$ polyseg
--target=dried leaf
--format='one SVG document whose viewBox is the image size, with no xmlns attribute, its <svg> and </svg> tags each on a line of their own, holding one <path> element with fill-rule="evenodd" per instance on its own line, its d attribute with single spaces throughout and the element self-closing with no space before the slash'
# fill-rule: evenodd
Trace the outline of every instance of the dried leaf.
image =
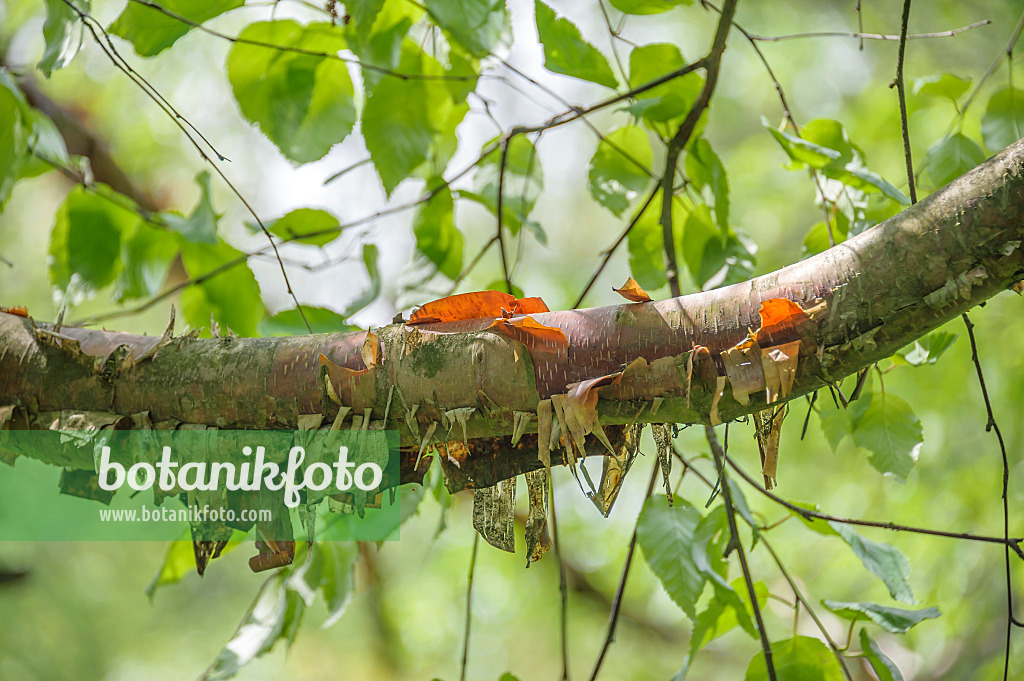
<svg viewBox="0 0 1024 681">
<path fill-rule="evenodd" d="M 632 277 L 629 277 L 626 282 L 622 287 L 617 289 L 613 288 L 613 290 L 628 300 L 635 302 L 650 302 L 652 299 Z"/>
<path fill-rule="evenodd" d="M 378 362 L 380 351 L 379 335 L 372 331 L 368 331 L 361 349 L 361 357 L 364 363 L 367 368 L 373 368 Z"/>
<path fill-rule="evenodd" d="M 516 478 L 512 477 L 495 486 L 476 490 L 474 494 L 473 525 L 482 538 L 494 547 L 514 554 L 514 511 Z"/>
<path fill-rule="evenodd" d="M 488 329 L 495 329 L 501 333 L 522 343 L 531 351 L 539 348 L 555 351 L 566 348 L 568 344 L 567 338 L 562 330 L 556 327 L 548 327 L 537 322 L 531 317 L 527 316 L 510 319 L 497 319 Z"/>
<path fill-rule="evenodd" d="M 755 413 L 753 416 L 756 430 L 756 437 L 760 452 L 765 489 L 770 490 L 775 486 L 777 475 L 777 467 L 781 429 L 783 421 L 788 412 L 788 406 L 784 404 L 776 408 Z"/>
<path fill-rule="evenodd" d="M 548 312 L 549 310 L 542 300 L 536 297 L 519 299 L 509 294 L 492 290 L 459 294 L 426 303 L 411 315 L 407 325 L 486 318 L 498 318 L 503 316 L 503 310 L 511 315 Z"/>
<path fill-rule="evenodd" d="M 512 445 L 516 445 L 518 443 L 533 417 L 532 412 L 525 412 L 515 411 L 513 415 L 514 421 L 513 426 Z"/>
<path fill-rule="evenodd" d="M 563 405 L 565 420 L 577 449 L 582 452 L 584 448 L 584 440 L 586 435 L 600 429 L 596 407 L 598 400 L 598 394 L 595 389 L 601 386 L 619 382 L 622 372 L 604 376 L 568 385 L 569 390 Z M 599 437 L 611 452 L 611 447 L 602 431 Z"/>
<path fill-rule="evenodd" d="M 603 467 L 601 480 L 597 490 L 590 498 L 601 513 L 607 518 L 620 490 L 625 477 L 639 453 L 638 446 L 642 425 L 633 425 L 624 429 L 624 436 L 621 442 L 617 442 L 617 446 L 612 455 L 603 457 Z"/>
<path fill-rule="evenodd" d="M 548 469 L 538 469 L 528 472 L 524 475 L 527 484 L 529 501 L 529 508 L 525 532 L 527 563 L 527 567 L 541 558 L 544 553 L 552 547 L 547 525 L 547 498 L 549 475 Z"/>
<path fill-rule="evenodd" d="M 467 425 L 468 419 L 476 409 L 475 407 L 463 407 L 446 411 L 442 416 L 443 423 L 446 428 L 449 436 L 455 425 L 457 422 L 461 427 L 464 445 L 468 442 Z"/>
<path fill-rule="evenodd" d="M 671 458 L 672 443 L 671 424 L 651 424 L 651 430 L 653 438 L 657 448 L 657 454 L 663 477 L 664 485 L 669 505 L 673 505 L 673 499 L 670 482 Z"/>
</svg>

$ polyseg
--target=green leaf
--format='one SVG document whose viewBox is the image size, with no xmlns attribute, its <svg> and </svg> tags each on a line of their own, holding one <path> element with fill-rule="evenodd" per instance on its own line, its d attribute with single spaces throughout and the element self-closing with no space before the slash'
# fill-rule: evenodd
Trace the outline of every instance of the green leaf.
<svg viewBox="0 0 1024 681">
<path fill-rule="evenodd" d="M 941 612 L 935 607 L 919 610 L 911 610 L 888 607 L 869 602 L 839 602 L 825 599 L 823 603 L 827 608 L 840 617 L 852 621 L 860 620 L 866 617 L 890 633 L 899 634 L 904 634 L 916 625 L 927 619 L 934 619 L 941 616 Z"/>
<path fill-rule="evenodd" d="M 867 569 L 882 580 L 894 599 L 903 602 L 913 604 L 917 602 L 913 595 L 909 582 L 910 565 L 908 559 L 897 549 L 888 544 L 874 542 L 865 538 L 845 524 L 829 521 L 830 525 L 851 548 Z"/>
<path fill-rule="evenodd" d="M 258 325 L 259 335 L 265 337 L 303 335 L 309 332 L 298 308 L 292 308 L 280 312 L 272 316 L 261 319 Z M 303 305 L 302 310 L 312 329 L 313 333 L 335 333 L 359 330 L 359 327 L 347 323 L 344 317 L 336 312 L 325 308 Z"/>
<path fill-rule="evenodd" d="M 506 13 L 504 0 L 426 0 L 426 8 L 438 26 L 442 28 L 449 39 L 465 48 L 471 55 L 481 58 L 488 56 L 495 47 L 508 25 L 508 18 Z"/>
<path fill-rule="evenodd" d="M 27 155 L 19 173 L 21 178 L 38 176 L 55 169 L 55 167 L 73 167 L 81 157 L 77 157 L 73 160 L 67 150 L 64 139 L 54 122 L 43 112 L 33 107 L 25 106 L 26 121 L 30 130 L 27 141 Z"/>
<path fill-rule="evenodd" d="M 630 125 L 621 127 L 611 132 L 599 143 L 596 151 L 589 164 L 589 190 L 592 197 L 618 217 L 628 208 L 633 199 L 651 183 L 651 175 L 647 172 L 652 162 L 652 150 L 647 134 L 642 128 Z"/>
<path fill-rule="evenodd" d="M 710 642 L 736 628 L 740 621 L 734 606 L 718 598 L 712 598 L 705 610 L 698 615 L 692 629 L 688 656 L 681 670 L 673 677 L 673 681 L 682 681 L 685 677 L 690 665 L 698 652 Z M 751 619 L 749 595 L 743 578 L 739 578 L 729 584 L 743 605 L 743 617 L 747 620 Z M 754 588 L 759 608 L 764 609 L 770 592 L 764 582 L 755 582 Z"/>
<path fill-rule="evenodd" d="M 653 291 L 666 285 L 665 259 L 663 245 L 662 227 L 659 222 L 660 190 L 652 202 L 639 218 L 629 232 L 627 239 L 630 272 L 634 279 L 647 291 Z M 679 218 L 675 217 L 682 211 L 673 211 L 674 220 Z"/>
<path fill-rule="evenodd" d="M 426 159 L 437 130 L 431 118 L 423 113 L 430 110 L 431 100 L 426 82 L 422 80 L 404 80 L 385 76 L 368 94 L 362 117 L 362 131 L 368 150 L 388 195 Z M 402 73 L 423 73 L 422 57 L 417 50 L 407 44 L 403 49 L 399 68 Z"/>
<path fill-rule="evenodd" d="M 230 641 L 225 646 L 213 664 L 201 677 L 202 681 L 219 681 L 232 677 L 247 663 L 272 649 L 279 640 L 289 641 L 293 638 L 305 608 L 304 603 L 297 592 L 286 587 L 286 581 L 289 576 L 289 571 L 280 571 L 265 582 L 258 595 Z"/>
<path fill-rule="evenodd" d="M 644 92 L 636 96 L 636 104 L 629 106 L 627 110 L 649 122 L 663 122 L 685 115 L 689 110 L 703 87 L 703 78 L 695 73 L 690 73 Z M 656 80 L 685 66 L 686 62 L 678 47 L 670 43 L 655 43 L 636 47 L 631 51 L 629 59 L 629 85 L 634 88 Z"/>
<path fill-rule="evenodd" d="M 832 451 L 836 452 L 839 444 L 852 430 L 852 425 L 847 410 L 836 404 L 832 396 L 822 389 L 817 409 L 822 432 Z"/>
<path fill-rule="evenodd" d="M 193 24 L 201 24 L 225 12 L 240 7 L 244 4 L 244 0 L 160 0 L 158 4 L 169 12 L 165 13 L 146 5 L 129 1 L 121 14 L 109 28 L 108 32 L 126 39 L 132 43 L 137 54 L 144 57 L 154 56 L 172 45 L 180 38 L 193 29 Z"/>
<path fill-rule="evenodd" d="M 656 14 L 668 11 L 682 5 L 691 5 L 693 0 L 610 0 L 610 4 L 616 9 L 626 14 L 641 15 L 647 15 Z"/>
<path fill-rule="evenodd" d="M 997 152 L 1012 144 L 1024 136 L 1024 91 L 1013 88 L 1004 88 L 993 95 L 990 99 L 981 123 L 982 137 L 987 148 L 993 152 Z"/>
<path fill-rule="evenodd" d="M 438 188 L 430 200 L 420 205 L 413 222 L 413 231 L 416 238 L 416 248 L 433 263 L 443 275 L 453 280 L 461 274 L 463 259 L 463 238 L 454 221 L 454 204 L 451 191 L 446 185 Z"/>
<path fill-rule="evenodd" d="M 50 256 L 49 271 L 51 284 L 61 291 L 73 292 L 73 297 L 88 297 L 115 280 L 121 270 L 122 238 L 131 235 L 140 220 L 131 201 L 103 185 L 95 184 L 90 192 L 79 184 L 71 190 L 58 210 L 55 225 L 50 238 Z"/>
<path fill-rule="evenodd" d="M 779 681 L 843 681 L 844 677 L 840 666 L 832 652 L 825 643 L 815 638 L 800 636 L 794 638 L 770 643 L 774 666 Z M 751 661 L 744 676 L 745 681 L 768 681 L 767 669 L 762 650 Z"/>
<path fill-rule="evenodd" d="M 220 216 L 214 210 L 210 196 L 210 179 L 209 172 L 203 170 L 195 177 L 201 191 L 200 197 L 192 213 L 186 218 L 171 212 L 161 213 L 160 217 L 167 227 L 180 235 L 188 241 L 195 243 L 203 243 L 213 245 L 217 243 L 217 224 Z"/>
<path fill-rule="evenodd" d="M 325 629 L 334 624 L 343 615 L 352 595 L 353 590 L 354 566 L 358 553 L 358 544 L 354 542 L 328 541 L 317 544 L 322 553 L 324 562 L 322 568 L 320 589 L 327 607 L 328 616 L 321 628 Z"/>
<path fill-rule="evenodd" d="M 307 208 L 301 208 L 292 211 L 267 225 L 268 231 L 281 239 L 321 247 L 335 240 L 340 234 L 340 221 L 326 210 Z"/>
<path fill-rule="evenodd" d="M 531 230 L 540 243 L 546 243 L 546 237 L 540 225 L 528 219 L 544 186 L 543 174 L 539 156 L 533 143 L 524 136 L 518 135 L 509 140 L 505 169 L 503 192 L 503 224 L 514 236 L 524 226 Z M 493 215 L 497 215 L 497 198 L 501 161 L 501 150 L 497 149 L 485 156 L 478 166 L 474 179 L 475 192 L 459 191 L 459 197 L 474 201 L 486 207 Z"/>
<path fill-rule="evenodd" d="M 814 532 L 823 536 L 839 536 L 837 532 L 824 520 L 811 517 L 807 517 L 796 511 L 791 514 L 798 519 L 809 529 Z M 793 505 L 810 511 L 820 512 L 820 507 L 815 504 L 796 502 L 789 502 Z"/>
<path fill-rule="evenodd" d="M 785 151 L 793 163 L 795 167 L 809 166 L 818 169 L 822 169 L 842 156 L 841 152 L 805 140 L 798 136 L 779 130 L 762 116 L 761 123 L 772 135 L 781 148 Z"/>
<path fill-rule="evenodd" d="M 887 656 L 882 651 L 878 645 L 868 634 L 865 628 L 861 628 L 859 637 L 863 655 L 867 659 L 879 681 L 903 681 L 903 676 L 895 663 Z"/>
<path fill-rule="evenodd" d="M 819 253 L 831 248 L 831 244 L 829 240 L 828 228 L 824 221 L 815 224 L 804 237 L 801 256 L 805 257 Z M 844 219 L 837 219 L 836 223 L 832 225 L 832 235 L 837 245 L 845 240 L 848 233 L 848 220 Z M 842 217 L 842 213 L 836 212 L 836 218 Z"/>
<path fill-rule="evenodd" d="M 854 160 L 855 156 L 861 156 L 860 152 L 850 141 L 844 127 L 840 122 L 833 119 L 820 118 L 810 121 L 802 128 L 799 137 L 812 144 L 838 152 L 839 154 L 828 166 L 839 167 L 844 166 Z"/>
<path fill-rule="evenodd" d="M 557 16 L 551 8 L 539 0 L 535 0 L 536 22 L 539 39 L 544 48 L 544 65 L 547 70 L 596 83 L 611 88 L 616 88 L 618 83 L 607 60 L 602 53 L 583 39 L 577 27 L 567 19 Z"/>
<path fill-rule="evenodd" d="M 81 47 L 84 27 L 78 24 L 78 15 L 72 7 L 62 0 L 46 0 L 46 19 L 43 26 L 43 33 L 45 44 L 44 54 L 36 66 L 48 79 L 54 70 L 64 68 L 75 56 Z M 90 10 L 90 3 L 86 0 L 75 0 L 75 4 L 87 14 Z"/>
<path fill-rule="evenodd" d="M 921 95 L 933 97 L 945 97 L 955 102 L 968 88 L 971 82 L 970 78 L 964 78 L 948 73 L 940 74 L 912 79 L 913 88 L 912 90 L 915 95 Z"/>
<path fill-rule="evenodd" d="M 917 340 L 899 351 L 896 356 L 902 358 L 908 365 L 917 366 L 935 364 L 940 356 L 951 346 L 958 336 L 950 332 L 942 330 L 937 330 Z"/>
<path fill-rule="evenodd" d="M 878 190 L 889 198 L 894 200 L 903 205 L 910 205 L 910 199 L 900 190 L 879 175 L 861 166 L 855 161 L 844 166 L 844 172 L 836 174 L 835 178 L 855 188 L 867 191 Z M 826 173 L 830 178 L 832 174 Z"/>
<path fill-rule="evenodd" d="M 935 187 L 942 187 L 986 160 L 986 155 L 978 144 L 969 138 L 959 133 L 955 133 L 932 145 L 927 151 L 924 162 L 925 170 Z"/>
<path fill-rule="evenodd" d="M 706 577 L 699 568 L 692 552 L 695 547 L 695 534 L 702 519 L 700 512 L 684 500 L 677 497 L 673 507 L 668 507 L 665 496 L 651 496 L 645 504 L 637 523 L 637 539 L 649 566 L 673 601 L 692 619 L 696 619 L 696 603 L 704 588 Z"/>
<path fill-rule="evenodd" d="M 909 404 L 897 396 L 884 393 L 865 396 L 860 400 L 868 400 L 867 406 L 861 414 L 852 415 L 852 433 L 854 441 L 858 446 L 869 450 L 869 462 L 879 471 L 904 482 L 912 469 L 923 441 L 922 426 Z"/>
<path fill-rule="evenodd" d="M 190 536 L 190 531 L 186 531 L 185 535 L 182 540 L 170 542 L 160 569 L 145 590 L 147 596 L 152 603 L 156 590 L 160 587 L 176 583 L 196 568 L 195 554 Z"/>
<path fill-rule="evenodd" d="M 22 174 L 28 160 L 29 142 L 32 130 L 31 123 L 27 113 L 29 108 L 20 90 L 6 69 L 0 68 L 0 210 L 2 210 L 12 191 L 15 182 Z"/>
<path fill-rule="evenodd" d="M 752 275 L 756 262 L 756 244 L 739 230 L 719 230 L 712 224 L 710 211 L 706 205 L 698 204 L 687 215 L 682 241 L 683 258 L 696 284 L 704 291 L 746 280 Z M 676 210 L 673 219 L 680 211 Z"/>
<path fill-rule="evenodd" d="M 702 137 L 697 139 L 690 145 L 686 158 L 685 167 L 687 176 L 697 188 L 703 190 L 705 202 L 710 199 L 714 206 L 716 222 L 720 229 L 724 230 L 728 227 L 729 207 L 729 189 L 726 171 L 723 164 L 706 139 Z"/>
<path fill-rule="evenodd" d="M 227 71 L 234 95 L 244 117 L 257 125 L 285 156 L 296 162 L 305 163 L 320 159 L 351 132 L 356 116 L 353 87 L 345 63 L 322 55 L 334 55 L 346 45 L 340 30 L 325 23 L 302 25 L 290 20 L 251 23 L 242 32 L 240 39 L 271 45 L 298 48 L 315 54 L 296 53 L 250 43 L 234 42 L 227 58 Z"/>
<path fill-rule="evenodd" d="M 342 315 L 347 319 L 370 304 L 377 298 L 380 292 L 381 282 L 378 267 L 378 260 L 379 250 L 375 244 L 364 244 L 362 251 L 362 256 L 369 280 L 369 286 L 355 300 L 351 301 Z"/>
<path fill-rule="evenodd" d="M 182 310 L 187 321 L 194 328 L 210 327 L 212 317 L 224 332 L 229 329 L 239 336 L 257 336 L 259 322 L 265 315 L 259 287 L 252 272 L 244 262 L 244 254 L 221 240 L 216 245 L 182 242 L 182 259 L 188 275 L 193 278 L 207 274 L 235 260 L 242 259 L 242 262 L 184 290 L 181 295 Z"/>
<path fill-rule="evenodd" d="M 162 565 L 150 584 L 146 587 L 145 592 L 151 603 L 155 595 L 156 590 L 162 587 L 177 583 L 196 569 L 195 555 L 191 535 L 191 530 L 186 530 L 180 539 L 169 543 Z M 222 556 L 241 545 L 245 535 L 241 532 L 236 531 L 229 542 L 221 551 Z"/>
<path fill-rule="evenodd" d="M 361 0 L 344 6 L 351 18 L 352 23 L 357 33 L 370 36 L 371 30 L 378 15 L 385 4 L 385 0 Z"/>
<path fill-rule="evenodd" d="M 123 235 L 121 252 L 122 268 L 117 280 L 114 301 L 120 303 L 127 300 L 152 297 L 158 293 L 166 280 L 168 272 L 179 251 L 178 241 L 172 234 L 164 230 L 154 228 L 145 223 L 140 223 L 131 235 Z"/>
</svg>

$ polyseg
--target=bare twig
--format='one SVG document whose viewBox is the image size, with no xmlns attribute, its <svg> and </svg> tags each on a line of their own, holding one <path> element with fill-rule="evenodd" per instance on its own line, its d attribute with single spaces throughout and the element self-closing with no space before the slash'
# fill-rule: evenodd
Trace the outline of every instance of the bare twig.
<svg viewBox="0 0 1024 681">
<path fill-rule="evenodd" d="M 555 503 L 555 494 L 553 478 L 549 475 L 549 495 L 553 550 L 558 563 L 559 571 L 560 613 L 560 643 L 562 662 L 562 681 L 569 681 L 568 642 L 568 590 L 566 568 L 561 553 L 561 547 L 559 539 Z"/>
<path fill-rule="evenodd" d="M 911 150 L 905 98 L 904 59 L 911 0 L 904 0 L 896 75 L 895 79 L 890 84 L 890 88 L 895 86 L 898 94 L 905 161 L 907 170 L 910 199 L 912 204 L 917 202 L 916 190 Z"/>
<path fill-rule="evenodd" d="M 851 38 L 861 40 L 867 39 L 874 40 L 897 41 L 901 39 L 901 35 L 879 34 L 856 32 L 809 32 L 803 33 L 774 36 L 751 35 L 753 39 L 760 42 L 776 42 L 795 39 L 816 38 L 831 38 L 836 37 Z M 906 35 L 907 40 L 953 37 L 961 33 L 993 23 L 988 18 L 959 28 L 938 32 Z"/>
<path fill-rule="evenodd" d="M 679 156 L 695 130 L 698 120 L 707 108 L 716 87 L 722 57 L 738 0 L 726 0 L 723 6 L 711 49 L 704 60 L 706 76 L 703 88 L 667 147 L 664 173 L 661 182 L 662 198 L 661 217 L 668 283 L 673 296 L 681 295 L 678 267 L 675 250 L 675 239 L 672 218 L 672 210 L 676 169 Z"/>
<path fill-rule="evenodd" d="M 758 603 L 756 591 L 736 524 L 735 515 L 735 508 L 733 504 L 725 466 L 725 454 L 712 426 L 705 426 L 705 434 L 713 455 L 721 484 L 721 491 L 731 534 L 731 538 L 726 550 L 727 554 L 730 547 L 734 548 L 737 552 L 756 622 L 768 675 L 769 681 L 776 681 L 777 678 L 772 655 L 771 647 Z"/>
<path fill-rule="evenodd" d="M 606 636 L 590 677 L 590 681 L 596 681 L 598 675 L 606 655 L 615 638 L 615 633 L 621 609 L 624 592 L 637 542 L 637 530 L 635 526 L 628 544 L 621 574 L 609 615 L 608 627 Z M 659 463 L 655 461 L 648 487 L 645 496 L 646 501 L 652 494 L 660 467 Z"/>
<path fill-rule="evenodd" d="M 996 421 L 979 358 L 973 324 L 965 312 L 962 317 L 968 332 L 972 353 L 972 357 L 987 413 L 986 432 L 994 432 L 997 438 L 1002 459 L 1002 494 L 1004 541 L 1006 542 L 1004 548 L 1007 613 L 1003 680 L 1008 680 L 1013 625 L 1017 623 L 1014 612 L 1010 555 L 1008 490 L 1009 484 L 1009 465 L 1006 447 L 1001 431 Z"/>
<path fill-rule="evenodd" d="M 480 535 L 474 531 L 474 538 L 471 553 L 471 557 L 467 580 L 467 587 L 464 630 L 464 635 L 460 666 L 460 681 L 465 681 L 471 629 L 472 611 L 472 592 L 474 580 L 475 565 L 477 557 Z"/>
</svg>

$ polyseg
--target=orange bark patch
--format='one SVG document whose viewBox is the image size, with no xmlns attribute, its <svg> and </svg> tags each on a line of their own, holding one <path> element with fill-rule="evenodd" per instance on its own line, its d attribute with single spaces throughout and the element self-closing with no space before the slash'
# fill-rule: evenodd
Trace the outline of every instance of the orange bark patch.
<svg viewBox="0 0 1024 681">
<path fill-rule="evenodd" d="M 752 337 L 763 347 L 770 347 L 801 336 L 803 330 L 811 320 L 807 313 L 796 303 L 790 300 L 782 298 L 773 298 L 762 302 L 759 312 L 762 323 L 760 328 Z"/>
<path fill-rule="evenodd" d="M 5 307 L 0 306 L 0 312 L 2 312 L 17 316 L 28 318 L 29 317 L 28 313 L 27 308 L 23 306 L 19 306 Z"/>
<path fill-rule="evenodd" d="M 540 298 L 534 297 L 519 299 L 509 294 L 492 290 L 459 294 L 426 303 L 413 313 L 406 324 L 410 325 L 439 322 L 447 322 L 472 319 L 507 317 L 515 315 L 548 312 L 548 307 Z"/>
<path fill-rule="evenodd" d="M 613 288 L 613 290 L 626 299 L 635 302 L 650 302 L 652 299 L 632 277 L 629 277 L 626 282 L 621 288 Z"/>
</svg>

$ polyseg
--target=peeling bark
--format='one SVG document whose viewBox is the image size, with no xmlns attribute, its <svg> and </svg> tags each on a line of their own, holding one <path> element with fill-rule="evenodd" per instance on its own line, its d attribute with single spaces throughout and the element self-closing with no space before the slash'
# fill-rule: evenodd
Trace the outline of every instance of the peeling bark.
<svg viewBox="0 0 1024 681">
<path fill-rule="evenodd" d="M 597 424 L 700 423 L 732 419 L 800 396 L 865 367 L 1024 278 L 1024 140 L 895 217 L 823 253 L 762 277 L 729 287 L 668 300 L 529 315 L 540 325 L 562 330 L 566 347 L 511 337 L 492 328 L 494 318 L 378 328 L 379 351 L 364 353 L 367 332 L 264 339 L 148 337 L 69 327 L 59 329 L 0 312 L 0 406 L 14 405 L 41 425 L 41 413 L 83 410 L 127 416 L 147 411 L 154 424 L 173 421 L 239 429 L 296 429 L 301 415 L 323 414 L 325 424 L 335 421 L 340 404 L 379 427 L 397 429 L 411 450 L 403 466 L 403 481 L 422 477 L 415 457 L 422 446 L 467 438 L 471 455 L 457 466 L 464 486 L 490 486 L 507 477 L 543 466 L 535 442 L 549 442 L 550 433 L 525 437 L 551 418 L 523 419 L 544 400 L 566 394 L 572 384 L 622 372 L 621 381 L 597 388 Z M 795 375 L 787 392 L 731 390 L 728 352 L 762 324 L 758 312 L 763 300 L 786 298 L 815 313 L 798 337 L 758 338 L 763 351 L 802 339 Z M 490 438 L 511 435 L 518 428 L 518 444 L 496 445 Z M 555 446 L 550 452 L 553 465 L 572 455 Z M 608 453 L 604 447 L 588 448 L 586 453 Z"/>
</svg>

